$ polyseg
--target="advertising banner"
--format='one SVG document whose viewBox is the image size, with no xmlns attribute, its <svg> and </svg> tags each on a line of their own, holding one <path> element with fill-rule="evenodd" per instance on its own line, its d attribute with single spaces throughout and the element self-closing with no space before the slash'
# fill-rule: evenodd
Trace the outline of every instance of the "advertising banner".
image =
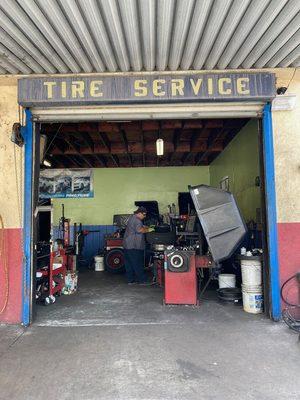
<svg viewBox="0 0 300 400">
<path fill-rule="evenodd" d="M 39 187 L 39 195 L 40 199 L 59 198 L 89 198 L 94 197 L 93 184 L 93 171 L 90 169 L 51 169 L 47 170 L 42 170 L 40 174 Z"/>
</svg>

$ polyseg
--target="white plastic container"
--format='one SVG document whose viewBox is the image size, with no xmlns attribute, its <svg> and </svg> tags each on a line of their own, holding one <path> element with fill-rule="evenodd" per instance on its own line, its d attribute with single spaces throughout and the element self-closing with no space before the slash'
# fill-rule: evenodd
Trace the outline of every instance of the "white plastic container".
<svg viewBox="0 0 300 400">
<path fill-rule="evenodd" d="M 242 285 L 243 308 L 245 312 L 256 314 L 262 313 L 263 309 L 263 297 L 262 286 L 248 286 Z"/>
<path fill-rule="evenodd" d="M 220 289 L 225 288 L 235 288 L 236 286 L 236 275 L 234 274 L 219 274 L 218 279 L 219 287 Z"/>
<path fill-rule="evenodd" d="M 254 260 L 250 258 L 248 259 L 250 260 L 242 259 L 241 262 L 242 283 L 243 285 L 252 286 L 258 286 L 262 284 L 262 265 L 260 260 Z"/>
<path fill-rule="evenodd" d="M 95 271 L 104 271 L 105 267 L 104 269 L 104 257 L 102 256 L 96 256 L 94 257 L 95 265 Z"/>
</svg>

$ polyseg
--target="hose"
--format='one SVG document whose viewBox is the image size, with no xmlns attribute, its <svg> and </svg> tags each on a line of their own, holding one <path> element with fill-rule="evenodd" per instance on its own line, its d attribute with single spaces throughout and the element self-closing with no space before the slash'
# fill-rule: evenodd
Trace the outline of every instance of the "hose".
<svg viewBox="0 0 300 400">
<path fill-rule="evenodd" d="M 4 224 L 2 216 L 0 214 L 0 261 L 3 260 L 4 272 L 4 277 L 5 275 L 4 282 L 5 287 L 4 296 L 4 302 L 1 308 L 0 309 L 0 315 L 4 312 L 6 308 L 8 303 L 9 293 L 9 275 L 8 268 L 7 255 L 5 243 L 5 237 Z"/>
<path fill-rule="evenodd" d="M 283 284 L 281 288 L 280 293 L 281 298 L 285 304 L 289 305 L 287 306 L 296 307 L 300 305 L 298 304 L 289 303 L 287 299 L 283 296 L 283 291 L 286 285 L 292 280 L 297 277 L 298 273 L 295 274 L 286 280 Z"/>
<path fill-rule="evenodd" d="M 282 286 L 280 292 L 281 298 L 283 302 L 288 306 L 283 310 L 282 315 L 284 321 L 289 328 L 298 333 L 300 333 L 300 320 L 296 318 L 292 315 L 291 311 L 298 312 L 300 308 L 300 304 L 294 304 L 289 302 L 284 296 L 283 292 L 286 285 L 294 279 L 297 278 L 299 273 L 296 273 L 285 281 Z"/>
</svg>

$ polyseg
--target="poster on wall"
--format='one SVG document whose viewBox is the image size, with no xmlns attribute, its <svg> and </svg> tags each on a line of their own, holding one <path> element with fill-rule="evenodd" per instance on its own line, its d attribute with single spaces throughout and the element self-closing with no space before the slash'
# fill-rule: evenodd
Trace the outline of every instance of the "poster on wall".
<svg viewBox="0 0 300 400">
<path fill-rule="evenodd" d="M 93 182 L 93 171 L 90 169 L 50 169 L 48 170 L 41 170 L 39 182 L 39 196 L 41 199 L 58 198 L 89 198 L 94 197 Z"/>
</svg>

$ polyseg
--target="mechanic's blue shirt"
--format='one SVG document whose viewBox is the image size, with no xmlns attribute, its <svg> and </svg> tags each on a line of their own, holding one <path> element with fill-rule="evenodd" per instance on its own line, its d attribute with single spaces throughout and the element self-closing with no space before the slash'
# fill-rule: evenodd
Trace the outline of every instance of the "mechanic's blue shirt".
<svg viewBox="0 0 300 400">
<path fill-rule="evenodd" d="M 124 236 L 123 241 L 123 245 L 124 249 L 129 249 L 144 250 L 145 248 L 145 241 L 144 234 L 139 232 L 138 232 L 143 226 L 143 224 L 141 220 L 134 214 L 129 218 L 128 222 Z"/>
</svg>

